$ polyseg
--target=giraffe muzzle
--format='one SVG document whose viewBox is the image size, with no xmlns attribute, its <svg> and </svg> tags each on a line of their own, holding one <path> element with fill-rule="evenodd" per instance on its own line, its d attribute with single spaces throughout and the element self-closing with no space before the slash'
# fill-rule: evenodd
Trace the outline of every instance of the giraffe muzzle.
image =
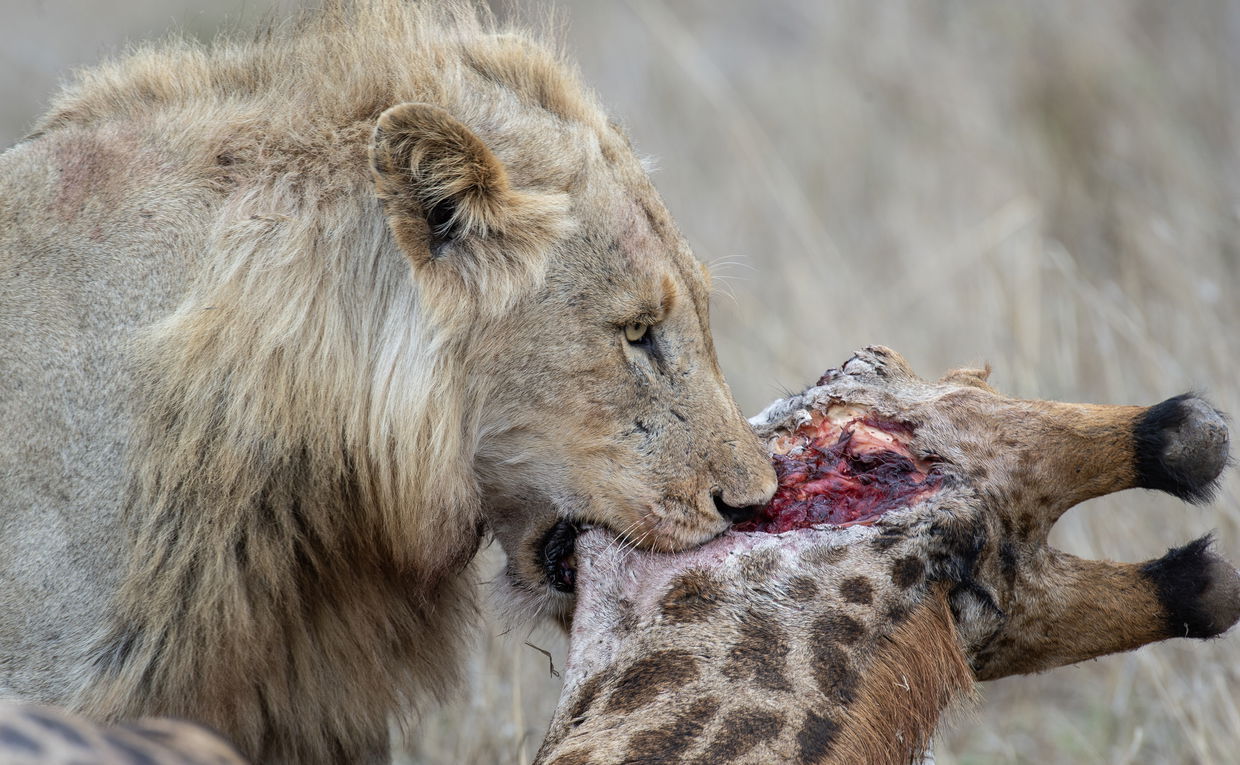
<svg viewBox="0 0 1240 765">
<path fill-rule="evenodd" d="M 1213 493 L 1219 476 L 1229 461 L 1229 437 L 1227 424 L 1223 416 L 1204 400 L 1192 394 L 1182 394 L 1149 408 L 1134 427 L 1135 455 L 1138 485 L 1144 488 L 1161 490 L 1187 501 L 1197 503 L 1208 501 Z"/>
</svg>

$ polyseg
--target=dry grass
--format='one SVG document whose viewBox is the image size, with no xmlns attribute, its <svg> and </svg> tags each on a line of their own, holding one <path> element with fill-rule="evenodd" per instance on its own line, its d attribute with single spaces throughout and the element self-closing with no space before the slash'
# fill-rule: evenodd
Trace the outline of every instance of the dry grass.
<svg viewBox="0 0 1240 765">
<path fill-rule="evenodd" d="M 566 44 L 643 150 L 660 158 L 659 185 L 685 233 L 723 279 L 715 309 L 715 331 L 725 370 L 744 409 L 753 411 L 840 361 L 856 346 L 879 341 L 897 348 L 928 375 L 961 363 L 991 361 L 999 387 L 1014 394 L 1111 403 L 1152 402 L 1187 389 L 1203 390 L 1222 409 L 1240 413 L 1240 65 L 1240 5 L 1209 1 L 1111 0 L 1008 3 L 659 0 L 582 0 L 561 6 Z M 1166 644 L 1068 669 L 987 685 L 984 704 L 939 738 L 939 764 L 1008 762 L 1209 763 L 1234 762 L 1240 741 L 1240 636 L 1211 642 Z M 429 717 L 411 742 L 406 761 L 432 763 L 525 763 L 535 749 L 558 689 L 544 656 L 524 645 L 527 635 L 491 626 L 467 694 L 455 705 Z M 1128 493 L 1081 508 L 1060 522 L 1056 543 L 1077 554 L 1136 560 L 1215 528 L 1222 551 L 1240 561 L 1240 482 L 1231 470 L 1216 504 L 1197 511 L 1165 497 Z M 4 81 L 3 137 L 14 138 L 48 85 L 33 75 Z M 82 28 L 22 23 L 22 8 L 0 36 L 51 34 L 53 39 L 99 39 L 108 22 L 86 19 Z M 192 26 L 194 12 L 172 14 L 166 2 L 155 15 L 117 34 L 139 34 L 174 20 Z M 551 632 L 529 639 L 563 660 L 563 643 Z M 79 44 L 69 60 L 90 60 Z"/>
</svg>

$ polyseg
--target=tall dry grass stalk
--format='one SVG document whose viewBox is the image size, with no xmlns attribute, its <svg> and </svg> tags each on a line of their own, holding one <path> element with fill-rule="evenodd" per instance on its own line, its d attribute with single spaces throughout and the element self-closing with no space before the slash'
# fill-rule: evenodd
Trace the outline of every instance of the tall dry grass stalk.
<svg viewBox="0 0 1240 765">
<path fill-rule="evenodd" d="M 881 342 L 899 349 L 926 375 L 963 363 L 991 361 L 997 386 L 1013 394 L 1113 403 L 1151 402 L 1187 389 L 1203 390 L 1222 409 L 1240 413 L 1240 9 L 1235 2 L 1140 0 L 1031 0 L 1021 3 L 685 0 L 574 0 L 558 8 L 566 44 L 643 151 L 659 157 L 657 184 L 700 257 L 715 262 L 720 291 L 713 315 L 722 364 L 744 409 L 753 412 L 784 391 L 798 389 L 860 345 Z M 939 738 L 938 763 L 1227 763 L 1240 751 L 1240 647 L 1239 635 L 1211 642 L 1165 644 L 1032 678 L 1016 678 L 984 686 L 986 702 Z M 559 686 L 534 643 L 563 661 L 564 644 L 555 632 L 514 630 L 488 623 L 466 694 L 419 726 L 402 761 L 424 763 L 526 763 L 541 737 Z M 1136 561 L 1214 528 L 1221 550 L 1240 562 L 1240 481 L 1232 470 L 1215 505 L 1197 511 L 1162 496 L 1128 493 L 1081 507 L 1059 524 L 1054 541 L 1072 553 Z M 0 34 L 0 51 L 15 65 L 58 71 L 55 59 L 17 56 L 35 27 L 67 40 L 140 34 L 173 20 L 195 32 L 197 3 L 149 3 L 151 16 L 95 14 L 93 3 L 49 0 L 19 11 Z M 36 105 L 48 80 L 25 75 L 0 82 L 8 90 L 37 87 L 5 101 Z M 0 125 L 10 139 L 33 115 L 9 110 Z M 477 568 L 482 579 L 499 568 L 490 552 Z M 44 14 L 40 24 L 23 23 L 22 11 Z M 522 4 L 500 12 L 542 15 Z M 265 3 L 249 0 L 245 22 Z M 108 27 L 120 15 L 135 27 Z"/>
</svg>

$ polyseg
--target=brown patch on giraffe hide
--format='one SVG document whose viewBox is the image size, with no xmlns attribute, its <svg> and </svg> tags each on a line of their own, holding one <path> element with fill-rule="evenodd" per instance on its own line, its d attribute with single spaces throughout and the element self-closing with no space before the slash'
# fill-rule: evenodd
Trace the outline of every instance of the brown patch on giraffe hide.
<svg viewBox="0 0 1240 765">
<path fill-rule="evenodd" d="M 957 700 L 971 696 L 974 689 L 974 679 L 962 650 L 943 587 L 939 587 L 917 606 L 903 624 L 893 631 L 887 640 L 877 641 L 877 651 L 865 666 L 854 704 L 847 711 L 847 719 L 842 722 L 832 762 L 845 763 L 863 762 L 875 765 L 905 765 L 923 752 L 943 710 Z"/>
<path fill-rule="evenodd" d="M 854 576 L 846 579 L 840 584 L 839 591 L 842 597 L 848 602 L 863 605 L 870 605 L 873 600 L 873 587 L 868 578 L 861 576 Z"/>
<path fill-rule="evenodd" d="M 849 655 L 836 644 L 823 641 L 813 645 L 813 665 L 812 672 L 820 692 L 832 703 L 847 706 L 855 700 L 859 679 L 857 673 L 853 668 Z"/>
<path fill-rule="evenodd" d="M 880 553 L 885 552 L 895 546 L 908 540 L 908 532 L 904 529 L 897 527 L 881 527 L 878 536 L 871 540 L 869 544 L 874 551 Z"/>
<path fill-rule="evenodd" d="M 802 561 L 809 567 L 836 566 L 848 557 L 850 547 L 843 545 L 817 545 L 803 551 L 800 556 Z"/>
<path fill-rule="evenodd" d="M 629 713 L 651 702 L 668 689 L 680 686 L 698 677 L 698 658 L 684 650 L 665 650 L 655 652 L 636 660 L 623 672 L 617 685 L 610 696 L 605 713 Z"/>
<path fill-rule="evenodd" d="M 714 574 L 702 569 L 689 569 L 674 580 L 671 587 L 660 601 L 660 609 L 664 619 L 673 622 L 698 622 L 707 619 L 718 609 L 723 587 Z"/>
<path fill-rule="evenodd" d="M 813 631 L 819 644 L 827 644 L 836 643 L 846 645 L 853 645 L 863 638 L 867 632 L 865 626 L 849 615 L 835 611 L 824 613 L 814 622 Z"/>
<path fill-rule="evenodd" d="M 684 754 L 697 740 L 719 710 L 720 703 L 716 698 L 707 697 L 695 701 L 686 709 L 675 716 L 671 722 L 660 728 L 638 732 L 630 738 L 624 763 L 654 763 L 673 762 Z"/>
<path fill-rule="evenodd" d="M 914 556 L 903 556 L 892 565 L 891 576 L 892 583 L 903 589 L 907 589 L 921 582 L 924 575 L 925 564 L 922 560 Z"/>
<path fill-rule="evenodd" d="M 811 710 L 807 714 L 797 737 L 799 765 L 820 765 L 832 753 L 836 741 L 840 734 L 840 725 L 830 718 L 819 714 Z M 844 760 L 835 761 L 853 763 L 871 763 L 870 759 Z"/>
<path fill-rule="evenodd" d="M 758 685 L 769 690 L 786 691 L 792 689 L 785 672 L 790 647 L 787 635 L 772 616 L 750 609 L 743 615 L 738 639 L 729 652 L 722 671 L 728 679 L 739 680 L 751 677 Z"/>
<path fill-rule="evenodd" d="M 569 714 L 569 722 L 575 726 L 580 724 L 596 698 L 603 683 L 607 678 L 607 673 L 599 673 L 592 676 L 581 685 Z"/>
<path fill-rule="evenodd" d="M 891 601 L 883 609 L 882 613 L 890 627 L 900 626 L 908 617 L 910 613 L 909 607 L 899 602 Z"/>
<path fill-rule="evenodd" d="M 762 743 L 776 739 L 784 727 L 785 717 L 783 713 L 763 710 L 740 709 L 729 712 L 722 722 L 719 731 L 711 742 L 703 757 L 704 762 L 713 763 L 729 763 L 747 754 Z"/>
</svg>

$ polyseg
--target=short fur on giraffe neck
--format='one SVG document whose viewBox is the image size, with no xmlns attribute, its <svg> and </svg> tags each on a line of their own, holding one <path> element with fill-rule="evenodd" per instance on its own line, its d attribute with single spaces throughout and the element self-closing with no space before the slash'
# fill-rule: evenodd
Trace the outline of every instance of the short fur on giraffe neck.
<svg viewBox="0 0 1240 765">
<path fill-rule="evenodd" d="M 576 540 L 577 594 L 564 692 L 537 762 L 558 765 L 629 763 L 906 763 L 919 759 L 944 708 L 972 693 L 974 680 L 1038 671 L 1170 638 L 1218 636 L 1240 617 L 1240 576 L 1201 539 L 1140 565 L 1078 559 L 1047 546 L 1047 533 L 1064 511 L 1086 499 L 1132 487 L 1157 488 L 1194 502 L 1206 499 L 1227 459 L 1228 437 L 1222 417 L 1200 399 L 1184 396 L 1147 408 L 1013 400 L 993 391 L 978 370 L 957 370 L 936 383 L 923 380 L 889 349 L 870 346 L 802 394 L 777 402 L 750 422 L 776 457 L 782 485 L 771 505 L 742 528 L 784 529 L 798 521 L 775 513 L 780 503 L 804 524 L 826 511 L 836 523 L 775 533 L 732 531 L 696 550 L 672 556 L 636 550 L 600 530 L 588 530 Z M 804 500 L 803 486 L 817 479 L 841 510 Z M 802 463 L 831 463 L 816 474 Z"/>
</svg>

